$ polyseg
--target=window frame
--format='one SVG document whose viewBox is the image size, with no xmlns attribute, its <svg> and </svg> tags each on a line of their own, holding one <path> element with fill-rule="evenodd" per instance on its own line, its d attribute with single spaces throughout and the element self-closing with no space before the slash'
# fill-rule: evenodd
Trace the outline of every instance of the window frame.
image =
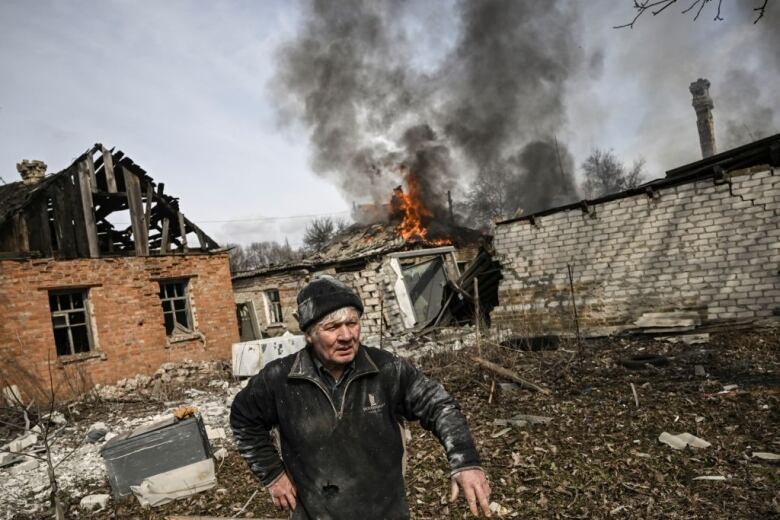
<svg viewBox="0 0 780 520">
<path fill-rule="evenodd" d="M 252 329 L 253 340 L 262 339 L 262 334 L 258 322 L 254 302 L 250 300 L 246 301 L 236 302 L 236 310 L 239 332 L 239 339 L 243 341 L 244 334 L 242 332 L 242 321 L 240 313 L 240 306 L 244 306 L 247 310 L 249 321 L 249 325 Z"/>
<path fill-rule="evenodd" d="M 158 295 L 163 315 L 163 324 L 165 329 L 166 337 L 173 338 L 179 336 L 192 334 L 196 331 L 191 303 L 190 278 L 158 279 L 159 291 Z M 173 296 L 168 296 L 167 287 L 177 285 L 181 284 L 183 288 L 183 295 L 176 294 Z M 178 320 L 177 314 L 184 311 L 187 322 L 187 326 L 182 325 Z M 167 314 L 173 316 L 173 326 L 169 333 L 166 321 Z M 176 307 L 175 301 L 184 301 L 184 309 L 178 309 Z M 170 302 L 170 310 L 166 310 L 165 304 Z"/>
<path fill-rule="evenodd" d="M 97 351 L 92 324 L 92 314 L 88 288 L 64 288 L 62 289 L 52 289 L 48 291 L 49 305 L 49 310 L 55 346 L 55 352 L 58 359 L 76 358 L 82 356 L 89 355 Z M 88 350 L 76 353 L 73 336 L 73 327 L 85 327 Z M 60 355 L 56 332 L 59 328 L 67 330 L 67 336 L 69 353 Z M 71 323 L 71 313 L 83 313 L 83 323 Z M 62 310 L 60 296 L 69 295 L 70 308 Z M 73 296 L 77 294 L 81 296 L 81 307 L 74 307 Z M 65 322 L 64 326 L 55 324 L 55 318 L 64 318 Z M 52 297 L 56 298 L 58 310 L 52 309 Z"/>
<path fill-rule="evenodd" d="M 267 317 L 269 325 L 284 324 L 284 318 L 281 300 L 281 295 L 279 289 L 276 289 L 268 289 L 264 290 L 264 294 L 266 305 Z M 274 301 L 271 297 L 272 292 L 276 294 L 277 300 Z"/>
</svg>

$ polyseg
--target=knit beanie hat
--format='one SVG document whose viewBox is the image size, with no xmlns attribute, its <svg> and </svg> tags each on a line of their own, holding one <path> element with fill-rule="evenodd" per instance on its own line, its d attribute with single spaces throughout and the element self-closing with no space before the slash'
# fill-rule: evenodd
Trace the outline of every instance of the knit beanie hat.
<svg viewBox="0 0 780 520">
<path fill-rule="evenodd" d="M 347 286 L 333 277 L 325 275 L 310 282 L 298 293 L 297 300 L 298 308 L 297 317 L 301 331 L 306 331 L 310 326 L 315 324 L 322 318 L 334 311 L 344 307 L 355 307 L 362 315 L 363 311 L 363 303 L 357 294 Z"/>
</svg>

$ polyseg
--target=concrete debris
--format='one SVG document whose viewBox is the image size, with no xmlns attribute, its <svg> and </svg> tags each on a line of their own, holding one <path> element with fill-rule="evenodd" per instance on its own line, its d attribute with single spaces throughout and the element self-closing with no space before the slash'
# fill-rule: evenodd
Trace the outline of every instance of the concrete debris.
<svg viewBox="0 0 780 520">
<path fill-rule="evenodd" d="M 675 435 L 664 431 L 658 438 L 659 442 L 666 444 L 676 450 L 681 450 L 688 446 L 696 448 L 708 448 L 712 444 L 687 432 Z"/>
<path fill-rule="evenodd" d="M 214 460 L 210 458 L 192 464 L 146 478 L 137 486 L 131 486 L 131 489 L 143 507 L 156 507 L 170 502 L 174 500 L 188 496 L 213 488 L 216 484 Z"/>
<path fill-rule="evenodd" d="M 224 448 L 219 448 L 218 450 L 214 451 L 212 456 L 215 460 L 220 461 L 226 458 L 228 454 L 227 450 Z"/>
<path fill-rule="evenodd" d="M 645 313 L 638 319 L 633 324 L 641 329 L 650 329 L 656 333 L 684 331 L 692 330 L 697 326 L 701 324 L 701 319 L 698 313 L 688 312 L 662 312 L 658 313 Z"/>
<path fill-rule="evenodd" d="M 55 411 L 49 414 L 42 416 L 42 420 L 58 426 L 61 426 L 67 424 L 67 420 L 61 412 Z"/>
<path fill-rule="evenodd" d="M 213 428 L 209 426 L 206 426 L 206 430 L 207 436 L 209 440 L 225 439 L 226 437 L 225 428 Z"/>
<path fill-rule="evenodd" d="M 122 379 L 113 385 L 96 385 L 94 391 L 99 398 L 106 399 L 121 399 L 128 396 L 151 398 L 164 401 L 164 384 L 173 381 L 183 382 L 189 379 L 206 375 L 212 375 L 209 379 L 215 381 L 213 374 L 222 374 L 223 361 L 210 361 L 196 362 L 189 360 L 176 363 L 169 362 L 162 364 L 158 370 L 151 376 L 142 374 L 129 378 Z"/>
<path fill-rule="evenodd" d="M 28 432 L 7 444 L 0 448 L 1 451 L 7 451 L 19 453 L 23 451 L 29 447 L 35 445 L 38 441 L 38 436 L 36 433 Z"/>
<path fill-rule="evenodd" d="M 27 460 L 21 463 L 11 467 L 8 471 L 12 475 L 16 475 L 30 471 L 38 468 L 40 464 L 38 460 L 33 458 L 27 457 Z"/>
<path fill-rule="evenodd" d="M 752 456 L 759 459 L 763 460 L 772 461 L 780 461 L 780 455 L 774 453 L 766 452 L 753 452 Z"/>
<path fill-rule="evenodd" d="M 705 344 L 710 342 L 710 337 L 709 333 L 704 333 L 700 334 L 687 334 L 668 336 L 658 339 L 662 339 L 670 343 L 683 343 L 687 345 Z"/>
<path fill-rule="evenodd" d="M 491 513 L 500 517 L 505 516 L 511 512 L 511 510 L 501 505 L 497 502 L 494 501 L 489 504 L 489 509 Z"/>
<path fill-rule="evenodd" d="M 92 424 L 88 429 L 88 431 L 93 431 L 98 430 L 98 431 L 107 429 L 105 422 L 100 421 Z"/>
<path fill-rule="evenodd" d="M 89 511 L 93 511 L 97 508 L 98 511 L 105 509 L 110 499 L 110 495 L 106 494 L 94 494 L 82 498 L 79 505 L 81 509 Z"/>
<path fill-rule="evenodd" d="M 12 453 L 4 452 L 0 452 L 0 468 L 10 465 L 14 464 L 24 459 L 22 456 Z"/>
</svg>

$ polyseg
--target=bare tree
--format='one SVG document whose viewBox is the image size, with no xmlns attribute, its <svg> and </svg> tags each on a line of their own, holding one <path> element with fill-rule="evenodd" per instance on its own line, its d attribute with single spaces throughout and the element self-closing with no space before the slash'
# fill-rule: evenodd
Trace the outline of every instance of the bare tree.
<svg viewBox="0 0 780 520">
<path fill-rule="evenodd" d="M 645 162 L 643 158 L 634 162 L 629 169 L 619 160 L 611 150 L 594 149 L 581 165 L 584 175 L 584 180 L 581 187 L 583 194 L 586 198 L 594 198 L 636 187 L 642 183 L 644 179 L 643 169 Z"/>
<path fill-rule="evenodd" d="M 330 217 L 316 217 L 307 225 L 303 241 L 305 249 L 311 252 L 316 252 L 321 250 L 348 226 L 344 220 L 334 220 Z"/>
<path fill-rule="evenodd" d="M 510 196 L 511 187 L 507 176 L 497 169 L 491 169 L 478 176 L 466 196 L 466 200 L 463 208 L 468 224 L 477 228 L 489 228 L 493 221 L 513 216 L 512 215 L 517 208 L 512 207 L 512 202 Z"/>
<path fill-rule="evenodd" d="M 230 264 L 232 273 L 252 270 L 272 265 L 297 261 L 302 258 L 302 252 L 298 249 L 292 248 L 286 240 L 284 244 L 273 241 L 263 241 L 259 242 L 254 242 L 246 246 L 242 246 L 237 244 L 228 244 L 227 247 L 230 248 Z"/>
<path fill-rule="evenodd" d="M 678 0 L 633 0 L 633 8 L 635 11 L 635 17 L 628 23 L 616 26 L 613 28 L 632 28 L 640 17 L 648 11 L 654 16 L 660 14 L 673 5 L 678 3 Z M 682 14 L 694 13 L 693 19 L 696 21 L 708 5 L 712 6 L 716 4 L 715 14 L 713 20 L 718 21 L 724 20 L 721 16 L 722 0 L 704 0 L 689 0 L 690 3 L 686 2 L 687 6 L 682 10 Z M 754 24 L 763 18 L 766 10 L 768 6 L 769 0 L 757 0 L 756 6 L 753 10 L 756 14 Z"/>
</svg>

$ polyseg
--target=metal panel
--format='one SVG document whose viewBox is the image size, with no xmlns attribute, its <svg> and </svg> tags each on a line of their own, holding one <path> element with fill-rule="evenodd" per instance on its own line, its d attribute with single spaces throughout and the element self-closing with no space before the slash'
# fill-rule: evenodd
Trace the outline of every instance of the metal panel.
<svg viewBox="0 0 780 520">
<path fill-rule="evenodd" d="M 204 425 L 200 416 L 194 416 L 179 421 L 172 417 L 140 428 L 130 433 L 121 435 L 111 440 L 102 448 L 101 453 L 104 459 L 109 480 L 115 497 L 127 496 L 133 493 L 129 487 L 139 485 L 145 478 L 188 465 L 209 458 L 211 453 Z"/>
</svg>

